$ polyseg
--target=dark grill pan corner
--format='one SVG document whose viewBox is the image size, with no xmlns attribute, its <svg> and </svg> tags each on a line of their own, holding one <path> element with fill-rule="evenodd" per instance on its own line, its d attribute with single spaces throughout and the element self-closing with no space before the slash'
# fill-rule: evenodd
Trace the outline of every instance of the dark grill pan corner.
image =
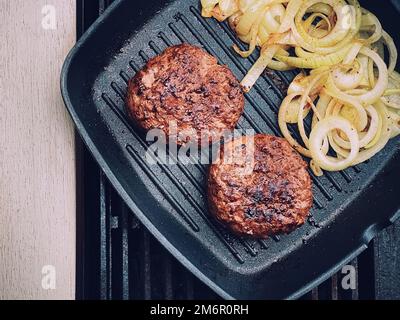
<svg viewBox="0 0 400 320">
<path fill-rule="evenodd" d="M 139 224 L 134 216 L 187 268 L 223 298 L 260 299 L 298 298 L 337 272 L 343 264 L 351 261 L 366 248 L 371 239 L 399 215 L 398 184 L 400 154 L 398 150 L 398 140 L 392 141 L 384 151 L 367 163 L 339 173 L 328 173 L 322 178 L 313 177 L 315 199 L 309 223 L 290 234 L 262 241 L 252 241 L 232 236 L 209 218 L 204 193 L 206 167 L 199 164 L 188 167 L 182 165 L 149 167 L 143 159 L 147 145 L 142 135 L 133 129 L 124 112 L 124 99 L 127 82 L 148 60 L 172 44 L 187 42 L 203 47 L 223 64 L 227 64 L 238 78 L 242 78 L 256 58 L 239 59 L 229 47 L 237 40 L 227 26 L 201 17 L 197 0 L 160 1 L 150 0 L 141 2 L 121 0 L 114 2 L 82 37 L 67 58 L 62 72 L 61 87 L 66 105 L 84 141 L 105 175 L 100 173 L 98 191 L 101 200 L 99 225 L 101 246 L 106 245 L 100 249 L 102 298 L 113 298 L 112 281 L 113 268 L 117 267 L 132 275 L 122 279 L 122 286 L 129 287 L 133 277 L 143 279 L 144 298 L 154 297 L 148 270 L 139 276 L 127 272 L 132 264 L 143 265 L 144 271 L 150 264 L 151 257 L 144 255 L 145 261 L 128 261 L 129 235 Z M 284 94 L 282 88 L 290 81 L 293 74 L 277 73 L 263 76 L 246 99 L 246 111 L 239 124 L 239 128 L 252 128 L 256 131 L 279 135 L 276 118 L 277 109 Z M 112 264 L 113 241 L 116 237 L 122 244 L 117 265 Z M 147 235 L 140 239 L 140 251 L 149 252 L 153 243 Z M 172 278 L 166 276 L 165 297 L 171 297 Z M 385 27 L 396 37 L 395 25 L 384 19 Z M 164 267 L 168 276 L 174 263 L 166 258 Z M 190 281 L 185 283 L 188 297 L 194 296 Z M 98 10 L 102 12 L 105 2 L 100 0 Z M 399 15 L 389 3 L 391 15 Z M 112 192 L 106 176 L 118 194 Z M 126 289 L 120 298 L 126 298 Z M 376 8 L 378 15 L 383 11 Z M 127 207 L 120 200 L 120 196 Z"/>
</svg>

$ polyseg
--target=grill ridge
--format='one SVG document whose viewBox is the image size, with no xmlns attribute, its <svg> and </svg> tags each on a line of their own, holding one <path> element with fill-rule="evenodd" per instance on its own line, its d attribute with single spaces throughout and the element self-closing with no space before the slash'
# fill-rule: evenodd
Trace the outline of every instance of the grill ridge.
<svg viewBox="0 0 400 320">
<path fill-rule="evenodd" d="M 194 232 L 198 232 L 200 230 L 199 227 L 193 219 L 189 216 L 176 199 L 168 190 L 160 187 L 161 183 L 151 170 L 148 170 L 147 166 L 143 162 L 143 160 L 130 145 L 127 145 L 126 148 L 129 154 L 134 158 L 141 168 L 149 177 L 152 181 L 158 188 L 169 200 L 175 209 L 192 229 Z M 103 99 L 106 103 L 117 116 L 126 126 L 140 143 L 141 140 L 130 126 L 116 105 L 107 94 L 103 93 L 102 96 Z"/>
<path fill-rule="evenodd" d="M 253 257 L 257 256 L 258 252 L 252 245 L 248 240 L 244 239 L 241 239 L 239 240 L 245 248 L 248 253 Z"/>
<path fill-rule="evenodd" d="M 111 87 L 120 98 L 124 101 L 125 97 L 125 93 L 122 89 L 117 83 L 113 81 L 111 84 Z"/>
<path fill-rule="evenodd" d="M 121 71 L 120 73 L 120 77 L 123 79 L 126 84 L 129 82 L 130 78 L 124 71 Z"/>
<path fill-rule="evenodd" d="M 122 298 L 125 300 L 129 299 L 129 246 L 128 223 L 128 215 L 129 213 L 125 204 L 122 204 L 121 213 L 121 222 L 122 236 L 121 234 L 122 256 L 121 258 L 122 262 Z"/>
<path fill-rule="evenodd" d="M 154 185 L 158 186 L 159 191 L 161 191 L 168 200 L 173 206 L 174 208 L 182 217 L 186 222 L 192 229 L 193 231 L 198 232 L 200 231 L 200 228 L 190 215 L 186 211 L 181 205 L 177 199 L 166 189 L 161 187 L 161 182 L 155 174 L 149 169 L 133 147 L 129 144 L 125 147 L 129 154 L 130 154 L 152 181 Z"/>
<path fill-rule="evenodd" d="M 143 262 L 144 284 L 144 297 L 147 301 L 151 299 L 151 288 L 152 284 L 151 277 L 151 263 L 150 252 L 151 254 L 150 245 L 150 237 L 149 233 L 145 230 L 143 228 L 143 249 L 144 253 L 143 255 L 144 257 Z"/>
<path fill-rule="evenodd" d="M 158 35 L 159 38 L 162 39 L 167 46 L 172 46 L 173 44 L 172 42 L 166 35 L 163 31 L 160 31 Z"/>
<path fill-rule="evenodd" d="M 277 235 L 273 235 L 272 238 L 274 241 L 279 242 L 280 241 L 280 237 Z"/>
<path fill-rule="evenodd" d="M 102 299 L 111 299 L 111 277 L 112 273 L 111 244 L 111 230 L 110 225 L 111 213 L 109 210 L 110 206 L 108 205 L 110 200 L 106 197 L 107 191 L 107 181 L 104 173 L 101 171 L 99 182 L 100 218 L 101 233 L 100 234 L 100 242 L 109 244 L 101 252 L 101 272 L 100 272 Z"/>
</svg>

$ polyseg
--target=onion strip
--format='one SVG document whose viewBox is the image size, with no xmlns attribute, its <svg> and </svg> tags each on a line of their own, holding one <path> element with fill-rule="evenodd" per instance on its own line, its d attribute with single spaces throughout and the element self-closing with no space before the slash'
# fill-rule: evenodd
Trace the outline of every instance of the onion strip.
<svg viewBox="0 0 400 320">
<path fill-rule="evenodd" d="M 353 161 L 357 158 L 359 151 L 359 141 L 356 129 L 346 120 L 337 116 L 330 116 L 317 123 L 317 124 L 312 131 L 310 137 L 310 152 L 315 163 L 321 168 L 328 171 L 337 171 L 345 169 L 353 164 Z M 321 148 L 324 140 L 330 130 L 339 129 L 345 133 L 350 141 L 351 147 L 349 155 L 345 159 L 340 159 L 329 156 L 324 153 Z"/>
</svg>

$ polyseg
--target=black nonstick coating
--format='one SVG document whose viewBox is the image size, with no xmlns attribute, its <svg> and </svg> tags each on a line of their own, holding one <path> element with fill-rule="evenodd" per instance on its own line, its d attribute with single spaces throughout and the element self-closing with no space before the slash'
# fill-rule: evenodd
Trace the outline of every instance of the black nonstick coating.
<svg viewBox="0 0 400 320">
<path fill-rule="evenodd" d="M 308 223 L 290 234 L 263 241 L 255 241 L 236 237 L 223 229 L 209 216 L 205 194 L 207 165 L 167 165 L 149 166 L 144 159 L 147 144 L 142 133 L 135 130 L 124 112 L 124 98 L 128 80 L 152 57 L 171 45 L 186 42 L 203 47 L 223 64 L 227 64 L 240 80 L 255 60 L 256 55 L 248 59 L 241 59 L 230 49 L 236 38 L 226 25 L 200 16 L 198 0 L 161 1 L 157 0 L 138 1 L 122 0 L 113 4 L 86 33 L 67 57 L 62 72 L 61 87 L 65 103 L 83 139 L 113 185 L 135 214 L 163 245 L 186 267 L 224 298 L 251 299 L 297 298 L 327 278 L 362 251 L 376 234 L 400 215 L 400 164 L 399 139 L 392 140 L 383 151 L 367 163 L 338 173 L 328 173 L 320 178 L 313 177 L 314 204 Z M 256 131 L 279 135 L 276 112 L 285 93 L 284 88 L 294 75 L 290 73 L 274 73 L 263 77 L 246 97 L 245 113 L 238 124 L 240 128 L 252 128 Z M 386 29 L 398 40 L 395 21 L 400 15 L 390 1 L 379 2 L 380 7 L 373 1 L 363 1 L 363 5 L 376 11 Z"/>
</svg>

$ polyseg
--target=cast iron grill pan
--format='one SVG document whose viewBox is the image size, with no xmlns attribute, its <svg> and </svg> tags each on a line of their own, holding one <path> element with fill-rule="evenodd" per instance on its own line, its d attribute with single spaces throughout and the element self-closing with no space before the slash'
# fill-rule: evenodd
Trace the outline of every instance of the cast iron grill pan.
<svg viewBox="0 0 400 320">
<path fill-rule="evenodd" d="M 313 177 L 314 204 L 308 223 L 291 234 L 258 241 L 237 237 L 228 232 L 211 218 L 208 213 L 205 194 L 207 165 L 148 165 L 144 158 L 147 145 L 144 134 L 134 129 L 124 110 L 124 100 L 128 80 L 152 57 L 160 53 L 168 46 L 185 42 L 200 46 L 218 59 L 220 63 L 227 65 L 240 80 L 255 60 L 256 56 L 240 59 L 230 48 L 233 43 L 240 45 L 226 24 L 218 24 L 215 20 L 202 18 L 197 0 L 160 1 L 150 0 L 144 3 L 122 0 L 114 3 L 80 40 L 67 58 L 62 73 L 62 93 L 68 109 L 83 139 L 113 185 L 135 214 L 157 239 L 186 267 L 224 298 L 253 299 L 265 299 L 296 298 L 326 279 L 367 247 L 368 242 L 383 228 L 394 221 L 399 212 L 397 178 L 400 174 L 398 140 L 391 141 L 384 151 L 367 163 L 338 173 L 327 173 L 321 178 Z M 276 72 L 263 76 L 246 98 L 245 112 L 238 125 L 238 129 L 253 129 L 254 131 L 280 135 L 277 123 L 277 111 L 287 86 L 294 74 Z"/>
</svg>

